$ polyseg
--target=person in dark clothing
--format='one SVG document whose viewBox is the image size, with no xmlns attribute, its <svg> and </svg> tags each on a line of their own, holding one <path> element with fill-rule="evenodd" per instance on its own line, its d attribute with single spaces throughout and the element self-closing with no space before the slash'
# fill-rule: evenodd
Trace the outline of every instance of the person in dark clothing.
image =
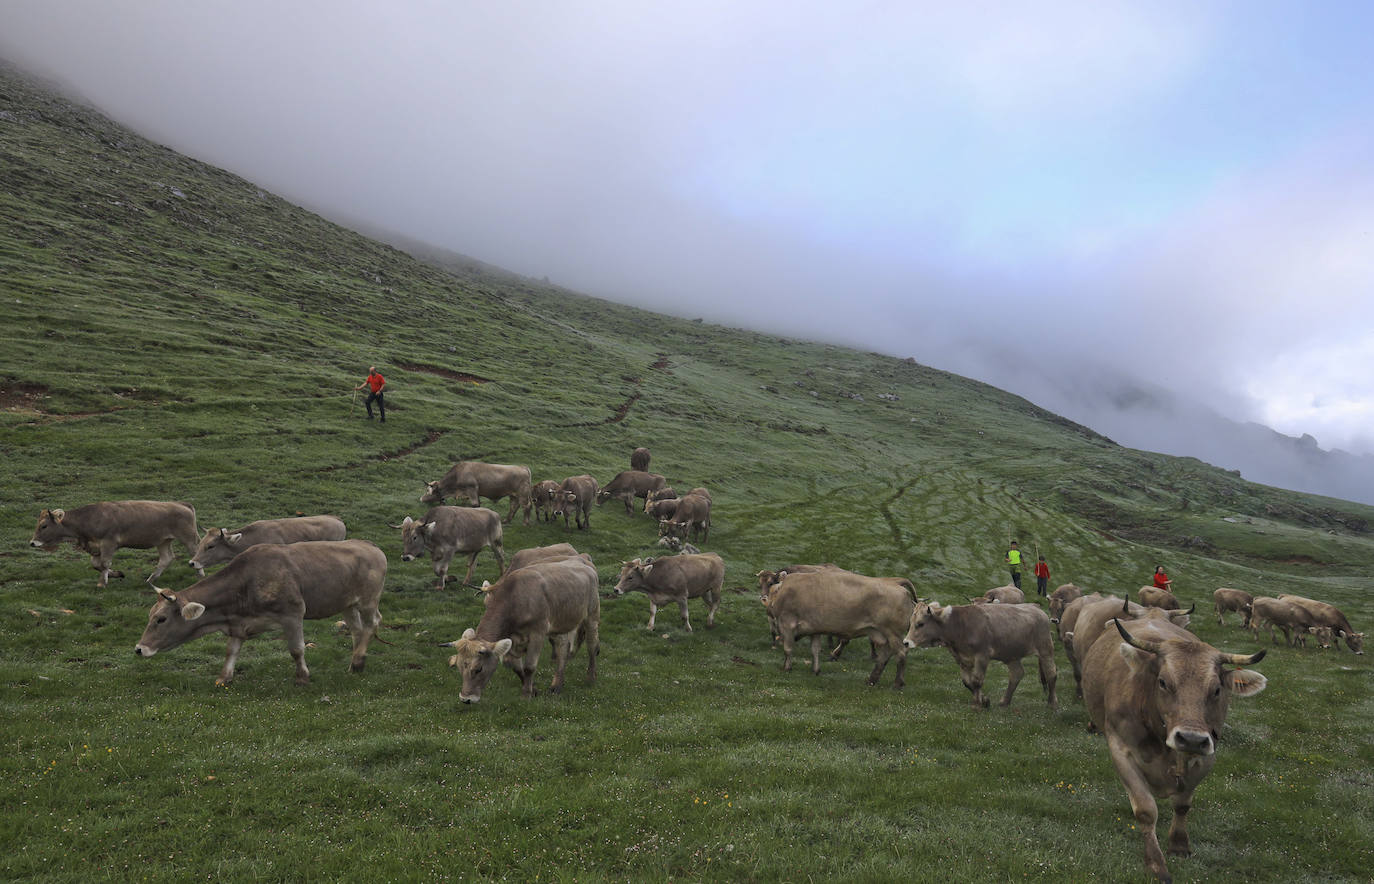
<svg viewBox="0 0 1374 884">
<path fill-rule="evenodd" d="M 365 399 L 368 419 L 373 419 L 372 404 L 374 400 L 378 403 L 381 423 L 386 421 L 385 412 L 384 392 L 386 385 L 386 380 L 377 370 L 376 366 L 370 366 L 367 378 L 354 389 L 359 391 L 365 387 L 370 389 Z"/>
<path fill-rule="evenodd" d="M 1050 574 L 1046 560 L 1044 556 L 1040 555 L 1034 569 L 1037 583 L 1037 594 L 1043 597 L 1048 595 L 1047 587 Z"/>
</svg>

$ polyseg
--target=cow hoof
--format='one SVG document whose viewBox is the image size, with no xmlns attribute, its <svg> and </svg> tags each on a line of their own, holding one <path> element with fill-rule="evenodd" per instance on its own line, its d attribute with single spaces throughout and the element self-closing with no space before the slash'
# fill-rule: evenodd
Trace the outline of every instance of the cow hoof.
<svg viewBox="0 0 1374 884">
<path fill-rule="evenodd" d="M 990 699 L 985 697 L 981 701 L 981 707 L 985 709 L 990 708 Z"/>
<path fill-rule="evenodd" d="M 350 667 L 351 671 L 356 673 L 364 671 L 365 665 L 365 661 L 361 661 L 356 663 L 351 663 Z"/>
<path fill-rule="evenodd" d="M 303 677 L 297 677 L 295 680 L 295 684 L 298 686 L 305 686 L 309 685 L 310 680 L 308 676 Z"/>
</svg>

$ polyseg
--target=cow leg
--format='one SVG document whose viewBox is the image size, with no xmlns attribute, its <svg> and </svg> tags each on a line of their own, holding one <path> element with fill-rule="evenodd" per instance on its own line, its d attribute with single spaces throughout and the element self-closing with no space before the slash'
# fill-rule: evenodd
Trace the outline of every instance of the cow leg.
<svg viewBox="0 0 1374 884">
<path fill-rule="evenodd" d="M 780 623 L 779 628 L 784 655 L 783 671 L 791 671 L 792 665 L 792 656 L 794 644 L 794 639 L 793 628 Z"/>
<path fill-rule="evenodd" d="M 583 626 L 583 642 L 586 646 L 588 655 L 588 663 L 587 684 L 595 683 L 597 675 L 597 658 L 599 654 L 599 620 L 590 620 Z"/>
<path fill-rule="evenodd" d="M 1222 610 L 1220 606 L 1216 606 L 1216 613 L 1219 625 L 1221 626 L 1225 626 L 1225 622 Z"/>
<path fill-rule="evenodd" d="M 1007 666 L 1009 677 L 1007 689 L 1005 694 L 1000 703 L 1001 706 L 1010 706 L 1017 685 L 1024 675 L 1024 668 L 1020 659 L 1007 661 Z"/>
<path fill-rule="evenodd" d="M 687 598 L 684 596 L 678 600 L 683 626 L 688 633 L 693 631 L 690 623 Z"/>
<path fill-rule="evenodd" d="M 1171 798 L 1174 815 L 1169 831 L 1169 841 L 1168 854 L 1176 856 L 1192 856 L 1190 840 L 1187 829 L 1187 818 L 1191 808 L 1192 790 L 1186 792 L 1174 794 Z"/>
<path fill-rule="evenodd" d="M 468 556 L 467 566 L 463 582 L 470 585 L 475 565 L 475 560 L 480 550 L 473 550 Z"/>
<path fill-rule="evenodd" d="M 296 665 L 296 685 L 305 685 L 309 683 L 309 671 L 305 662 L 305 641 L 302 620 L 294 619 L 283 623 L 284 636 L 289 650 Z"/>
<path fill-rule="evenodd" d="M 537 696 L 538 692 L 534 682 L 534 676 L 542 647 L 545 640 L 544 636 L 535 634 L 530 636 L 527 649 L 524 658 L 521 662 L 522 668 L 519 673 L 522 681 L 522 696 L 529 698 Z"/>
<path fill-rule="evenodd" d="M 895 691 L 904 688 L 904 672 L 907 660 L 907 649 L 902 642 L 894 640 L 890 643 L 897 658 L 893 687 Z"/>
<path fill-rule="evenodd" d="M 1109 735 L 1108 740 L 1110 757 L 1121 781 L 1126 788 L 1138 829 L 1141 831 L 1144 849 L 1144 858 L 1148 869 L 1166 884 L 1172 881 L 1156 834 L 1157 805 L 1149 787 L 1141 773 L 1131 761 L 1128 748 L 1115 737 Z"/>
<path fill-rule="evenodd" d="M 813 674 L 820 675 L 820 658 L 821 634 L 814 634 L 810 636 L 810 643 L 812 659 L 812 668 Z"/>
<path fill-rule="evenodd" d="M 971 691 L 972 697 L 971 704 L 974 709 L 987 708 L 990 704 L 990 699 L 985 696 L 982 690 L 988 663 L 988 659 L 975 658 L 970 666 L 966 665 L 961 661 L 961 673 L 965 686 Z"/>
<path fill-rule="evenodd" d="M 175 558 L 172 548 L 172 539 L 167 539 L 162 542 L 156 547 L 158 554 L 158 559 L 157 564 L 154 570 L 148 577 L 146 581 L 150 586 L 160 576 Z M 194 547 L 191 553 L 194 554 Z"/>
<path fill-rule="evenodd" d="M 1052 646 L 1047 653 L 1042 653 L 1039 657 L 1039 672 L 1042 686 L 1049 706 L 1052 710 L 1057 709 L 1056 685 L 1057 681 L 1057 669 L 1054 662 Z"/>
<path fill-rule="evenodd" d="M 199 537 L 197 529 L 192 526 L 187 526 L 184 530 L 180 531 L 179 535 L 176 539 L 187 549 L 189 555 L 193 557 L 199 545 Z M 197 575 L 202 579 L 206 576 L 203 568 L 196 568 Z"/>
<path fill-rule="evenodd" d="M 220 675 L 216 681 L 216 686 L 225 686 L 233 682 L 236 660 L 244 640 L 243 637 L 235 636 L 231 634 L 228 638 L 226 652 L 226 658 Z"/>
<path fill-rule="evenodd" d="M 563 686 L 565 668 L 570 655 L 573 641 L 572 634 L 559 634 L 551 637 L 550 641 L 554 668 L 553 678 L 549 690 L 550 694 L 560 694 Z"/>
<path fill-rule="evenodd" d="M 379 610 L 371 609 L 365 612 L 357 607 L 350 609 L 348 613 L 349 625 L 353 643 L 353 650 L 350 667 L 353 672 L 360 672 L 364 670 L 368 646 L 382 620 Z"/>
<path fill-rule="evenodd" d="M 499 539 L 491 543 L 490 547 L 498 562 L 498 578 L 505 575 L 505 559 L 503 545 Z"/>
<path fill-rule="evenodd" d="M 717 590 L 713 590 L 705 595 L 705 600 L 708 606 L 708 612 L 707 625 L 709 629 L 715 627 L 715 617 L 722 598 L 721 592 Z"/>
<path fill-rule="evenodd" d="M 649 602 L 650 612 L 650 617 L 646 629 L 652 631 L 654 628 L 656 615 L 659 608 L 651 598 Z"/>
<path fill-rule="evenodd" d="M 871 648 L 876 656 L 875 665 L 867 680 L 867 684 L 872 686 L 877 684 L 891 657 L 893 652 L 884 636 L 871 633 L 869 637 Z"/>
<path fill-rule="evenodd" d="M 433 570 L 436 576 L 437 584 L 436 588 L 442 590 L 447 582 L 448 576 L 448 570 L 451 558 L 445 557 L 434 560 L 433 566 Z"/>
<path fill-rule="evenodd" d="M 97 583 L 97 588 L 107 587 L 110 578 L 124 578 L 124 573 L 111 568 L 113 555 L 118 548 L 113 541 L 101 540 L 92 552 L 92 567 L 101 573 Z"/>
</svg>

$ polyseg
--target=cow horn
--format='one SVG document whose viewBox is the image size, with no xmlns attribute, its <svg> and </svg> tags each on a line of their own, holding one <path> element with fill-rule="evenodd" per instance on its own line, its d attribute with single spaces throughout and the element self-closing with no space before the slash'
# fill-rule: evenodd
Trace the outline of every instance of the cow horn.
<svg viewBox="0 0 1374 884">
<path fill-rule="evenodd" d="M 1118 631 L 1124 640 L 1133 647 L 1150 653 L 1159 654 L 1162 643 L 1134 639 L 1121 623 L 1119 619 L 1114 618 L 1112 622 L 1114 623 Z"/>
<path fill-rule="evenodd" d="M 1122 614 L 1130 614 L 1130 602 L 1128 597 L 1123 599 Z"/>
<path fill-rule="evenodd" d="M 1190 616 L 1194 613 L 1196 606 L 1195 601 L 1185 613 Z"/>
<path fill-rule="evenodd" d="M 1265 657 L 1266 653 L 1266 649 L 1261 648 L 1257 653 L 1250 655 L 1230 653 L 1222 653 L 1221 658 L 1223 663 L 1228 663 L 1233 665 L 1244 666 L 1255 664 Z"/>
<path fill-rule="evenodd" d="M 154 584 L 153 588 L 160 597 L 170 602 L 175 604 L 177 600 L 176 596 L 169 590 L 157 587 Z"/>
</svg>

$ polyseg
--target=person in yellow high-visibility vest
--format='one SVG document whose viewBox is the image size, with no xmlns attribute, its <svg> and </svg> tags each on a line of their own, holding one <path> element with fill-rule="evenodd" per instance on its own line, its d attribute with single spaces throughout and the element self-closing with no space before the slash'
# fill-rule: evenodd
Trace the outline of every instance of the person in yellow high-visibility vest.
<svg viewBox="0 0 1374 884">
<path fill-rule="evenodd" d="M 1010 541 L 1010 548 L 1006 555 L 1005 560 L 1010 569 L 1012 584 L 1018 588 L 1021 586 L 1021 578 L 1022 556 L 1017 541 Z"/>
</svg>

